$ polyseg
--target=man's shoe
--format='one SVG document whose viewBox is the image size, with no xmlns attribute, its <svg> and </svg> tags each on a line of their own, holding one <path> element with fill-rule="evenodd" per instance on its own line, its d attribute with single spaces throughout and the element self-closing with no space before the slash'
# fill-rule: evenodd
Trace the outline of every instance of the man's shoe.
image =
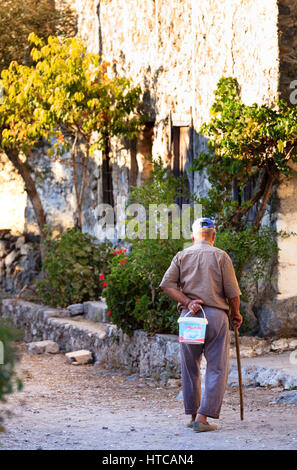
<svg viewBox="0 0 297 470">
<path fill-rule="evenodd" d="M 214 424 L 206 424 L 196 421 L 194 421 L 192 425 L 194 431 L 197 432 L 203 432 L 214 431 L 218 429 L 218 426 Z"/>
</svg>

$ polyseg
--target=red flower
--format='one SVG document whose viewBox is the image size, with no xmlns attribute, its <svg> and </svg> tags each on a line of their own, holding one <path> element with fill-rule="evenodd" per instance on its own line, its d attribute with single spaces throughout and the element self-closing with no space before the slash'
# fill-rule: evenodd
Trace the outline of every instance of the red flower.
<svg viewBox="0 0 297 470">
<path fill-rule="evenodd" d="M 104 279 L 104 274 L 101 274 L 99 277 L 100 281 L 102 279 Z"/>
<path fill-rule="evenodd" d="M 108 314 L 108 316 L 110 316 L 112 312 L 113 311 L 109 311 Z"/>
<path fill-rule="evenodd" d="M 107 283 L 105 281 L 102 285 L 102 287 L 106 287 L 107 285 Z"/>
<path fill-rule="evenodd" d="M 136 302 L 139 302 L 139 299 L 136 299 Z"/>
<path fill-rule="evenodd" d="M 127 249 L 119 248 L 121 249 L 119 249 L 115 251 L 114 250 L 114 255 L 121 254 L 124 252 L 127 252 Z"/>
<path fill-rule="evenodd" d="M 128 261 L 126 260 L 128 259 L 124 259 L 120 261 L 120 264 L 122 264 Z"/>
</svg>

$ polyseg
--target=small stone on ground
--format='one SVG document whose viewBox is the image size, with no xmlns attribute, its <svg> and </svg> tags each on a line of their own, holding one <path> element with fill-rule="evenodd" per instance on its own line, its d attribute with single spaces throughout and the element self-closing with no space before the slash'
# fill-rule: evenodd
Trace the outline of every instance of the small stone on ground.
<svg viewBox="0 0 297 470">
<path fill-rule="evenodd" d="M 28 353 L 33 354 L 39 354 L 48 353 L 55 354 L 59 352 L 59 347 L 58 343 L 55 342 L 50 340 L 43 340 L 45 341 L 40 341 L 32 342 L 27 344 L 27 349 Z"/>
<path fill-rule="evenodd" d="M 75 365 L 82 364 L 87 364 L 91 362 L 93 360 L 91 351 L 86 350 L 80 350 L 71 352 L 65 354 L 67 362 Z"/>
<path fill-rule="evenodd" d="M 289 390 L 291 391 L 286 391 L 280 394 L 275 400 L 275 402 L 286 404 L 297 404 L 297 390 Z"/>
</svg>

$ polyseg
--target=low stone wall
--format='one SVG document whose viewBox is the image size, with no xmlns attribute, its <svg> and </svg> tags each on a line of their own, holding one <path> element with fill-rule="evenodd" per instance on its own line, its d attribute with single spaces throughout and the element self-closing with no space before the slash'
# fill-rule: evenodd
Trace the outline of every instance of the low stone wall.
<svg viewBox="0 0 297 470">
<path fill-rule="evenodd" d="M 150 336 L 141 330 L 136 330 L 131 337 L 123 333 L 112 324 L 95 322 L 77 315 L 74 319 L 65 317 L 65 310 L 52 308 L 21 300 L 17 301 L 13 299 L 2 299 L 2 314 L 3 318 L 11 319 L 16 327 L 23 330 L 25 342 L 44 340 L 48 339 L 56 341 L 62 350 L 66 352 L 81 349 L 89 349 L 92 353 L 96 362 L 110 363 L 115 367 L 126 367 L 143 375 L 159 376 L 166 375 L 167 377 L 174 376 L 180 373 L 179 345 L 177 336 L 160 334 Z"/>
<path fill-rule="evenodd" d="M 65 309 L 52 308 L 26 301 L 6 298 L 2 300 L 2 317 L 11 320 L 16 327 L 24 330 L 24 342 L 47 340 L 56 341 L 62 351 L 67 352 L 83 349 L 91 351 L 96 362 L 109 364 L 116 368 L 124 367 L 143 376 L 152 376 L 166 380 L 180 375 L 180 355 L 178 337 L 174 335 L 164 334 L 149 335 L 141 330 L 135 330 L 131 337 L 124 333 L 114 325 L 110 323 L 96 322 L 87 317 L 91 303 L 87 303 L 86 314 L 73 316 L 69 308 Z M 270 340 L 254 337 L 240 336 L 240 342 L 241 358 L 248 358 L 286 351 L 291 351 L 297 349 L 297 338 L 284 338 L 277 340 Z M 263 374 L 266 381 L 267 372 L 261 367 L 243 367 L 243 379 L 247 381 L 248 385 L 261 383 Z M 292 386 L 291 376 L 288 380 L 285 373 L 278 377 L 279 371 L 269 370 L 269 380 L 273 386 L 278 382 Z M 237 380 L 237 371 L 236 364 L 231 364 L 229 376 L 232 383 Z M 231 362 L 236 356 L 233 331 L 231 333 L 231 341 L 230 356 Z M 201 369 L 205 369 L 205 361 L 203 360 Z M 297 387 L 297 376 L 294 383 Z"/>
</svg>

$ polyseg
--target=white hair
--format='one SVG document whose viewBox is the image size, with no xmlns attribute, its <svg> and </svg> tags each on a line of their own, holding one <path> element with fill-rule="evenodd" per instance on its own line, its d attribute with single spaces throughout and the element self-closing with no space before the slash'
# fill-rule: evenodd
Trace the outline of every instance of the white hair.
<svg viewBox="0 0 297 470">
<path fill-rule="evenodd" d="M 217 233 L 216 232 L 215 228 L 211 227 L 201 227 L 199 219 L 197 221 L 196 219 L 192 225 L 192 233 L 195 240 L 198 240 L 202 238 L 202 234 L 207 236 L 204 238 L 211 238 L 213 234 Z"/>
</svg>

